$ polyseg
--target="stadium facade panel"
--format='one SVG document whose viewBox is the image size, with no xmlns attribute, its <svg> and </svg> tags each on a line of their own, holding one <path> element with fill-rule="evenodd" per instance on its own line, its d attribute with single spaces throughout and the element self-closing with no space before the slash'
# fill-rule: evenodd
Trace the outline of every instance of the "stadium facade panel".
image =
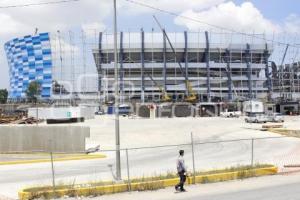
<svg viewBox="0 0 300 200">
<path fill-rule="evenodd" d="M 52 82 L 52 66 L 51 49 L 50 38 L 49 33 L 40 33 L 36 35 L 29 35 L 11 40 L 5 43 L 4 48 L 6 53 L 9 69 L 10 86 L 9 95 L 9 99 L 22 99 L 26 98 L 26 91 L 31 81 L 38 81 L 41 85 L 41 98 L 51 98 Z"/>
</svg>

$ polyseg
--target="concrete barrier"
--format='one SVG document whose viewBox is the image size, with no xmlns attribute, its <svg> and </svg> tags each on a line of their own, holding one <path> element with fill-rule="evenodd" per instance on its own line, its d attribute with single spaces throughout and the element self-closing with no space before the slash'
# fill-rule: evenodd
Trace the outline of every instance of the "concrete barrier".
<svg viewBox="0 0 300 200">
<path fill-rule="evenodd" d="M 137 104 L 137 115 L 140 117 L 146 118 L 150 118 L 150 113 L 149 104 Z"/>
<path fill-rule="evenodd" d="M 173 111 L 172 113 L 172 108 L 173 104 L 171 103 L 163 103 L 158 105 L 157 106 L 157 117 L 168 117 L 168 118 L 172 117 Z"/>
<path fill-rule="evenodd" d="M 196 113 L 196 109 L 195 108 L 192 104 L 188 103 L 174 103 L 172 109 L 173 117 L 194 117 Z"/>
<path fill-rule="evenodd" d="M 5 126 L 0 126 L 0 153 L 11 152 L 30 152 L 34 151 L 55 152 L 63 152 L 68 153 L 81 152 L 85 151 L 85 139 L 90 136 L 90 127 L 74 126 L 63 126 L 23 125 L 16 125 L 12 126 L 9 125 Z"/>
</svg>

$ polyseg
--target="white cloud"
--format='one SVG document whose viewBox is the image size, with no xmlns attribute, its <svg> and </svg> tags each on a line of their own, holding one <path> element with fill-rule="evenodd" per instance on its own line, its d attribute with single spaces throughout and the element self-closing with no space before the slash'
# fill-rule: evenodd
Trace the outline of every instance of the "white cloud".
<svg viewBox="0 0 300 200">
<path fill-rule="evenodd" d="M 81 26 L 83 30 L 102 30 L 102 32 L 105 28 L 106 27 L 105 24 L 97 22 L 91 22 L 93 23 L 82 24 L 82 26 Z"/>
<path fill-rule="evenodd" d="M 201 29 L 207 30 L 216 29 L 211 26 L 207 25 L 208 24 L 211 24 L 233 30 L 246 32 L 253 33 L 253 32 L 260 33 L 271 33 L 274 31 L 278 31 L 279 29 L 278 25 L 274 24 L 269 20 L 265 18 L 257 8 L 250 2 L 246 2 L 240 5 L 241 6 L 236 5 L 232 2 L 226 2 L 210 8 L 206 10 L 198 12 L 191 9 L 184 11 L 181 15 L 201 21 L 206 23 L 200 23 L 179 17 L 175 17 L 175 23 L 179 25 L 185 26 L 191 30 L 197 30 Z"/>
<path fill-rule="evenodd" d="M 10 15 L 4 13 L 0 13 L 0 24 L 6 26 L 2 26 L 0 30 L 0 36 L 9 36 L 9 35 L 18 33 L 20 29 L 23 30 L 27 30 L 30 28 L 25 25 L 12 18 Z"/>
<path fill-rule="evenodd" d="M 300 19 L 299 15 L 295 14 L 290 14 L 285 20 L 284 29 L 286 32 L 293 33 L 299 33 L 300 31 Z"/>
<path fill-rule="evenodd" d="M 221 3 L 227 1 L 225 0 L 171 0 L 173 1 L 167 0 L 150 0 L 152 1 L 146 0 L 134 0 L 137 2 L 151 6 L 157 8 L 170 11 L 173 12 L 181 12 L 188 9 L 193 9 L 197 11 L 209 8 L 209 7 L 220 4 Z M 156 12 L 156 11 L 150 8 L 143 7 L 129 2 L 125 2 L 120 5 L 119 9 L 123 9 L 128 13 L 131 15 L 133 14 L 150 13 Z"/>
<path fill-rule="evenodd" d="M 47 31 L 66 30 L 81 26 L 81 24 L 92 24 L 97 22 L 102 23 L 105 18 L 110 15 L 112 8 L 111 1 L 107 0 L 101 0 L 101 4 L 98 0 L 87 0 L 89 1 L 84 1 L 56 4 L 35 6 L 25 7 L 6 9 L 2 9 L 0 13 L 8 17 L 15 23 L 12 23 L 28 27 L 31 27 L 33 32 L 36 26 L 41 31 Z M 5 0 L 0 3 L 0 6 L 22 4 L 25 2 L 21 0 Z M 35 1 L 29 1 L 25 3 L 33 3 L 45 2 L 45 0 L 37 0 Z M 29 34 L 24 32 L 29 31 L 27 30 L 18 29 L 20 34 Z M 1 27 L 1 29 L 6 29 L 9 31 L 7 27 Z"/>
</svg>

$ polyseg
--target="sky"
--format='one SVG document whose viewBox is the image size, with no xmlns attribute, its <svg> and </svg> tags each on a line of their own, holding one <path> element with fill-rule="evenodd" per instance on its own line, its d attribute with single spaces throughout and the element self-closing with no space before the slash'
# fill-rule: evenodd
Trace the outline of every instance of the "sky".
<svg viewBox="0 0 300 200">
<path fill-rule="evenodd" d="M 206 30 L 216 30 L 215 26 L 225 27 L 231 30 L 252 33 L 263 33 L 270 36 L 279 35 L 274 39 L 295 44 L 300 44 L 300 1 L 296 0 L 254 0 L 250 1 L 234 0 L 144 0 L 130 0 L 141 3 L 200 21 L 201 23 L 189 20 L 176 16 L 167 14 L 132 3 L 125 0 L 117 0 L 118 16 L 118 30 L 127 31 L 139 31 L 141 27 L 146 31 L 151 31 L 152 28 L 159 31 L 157 26 L 153 19 L 152 15 L 156 15 L 167 31 L 180 31 L 187 30 L 191 31 Z M 0 71 L 1 76 L 0 81 L 0 88 L 8 88 L 9 84 L 8 68 L 6 58 L 3 47 L 5 42 L 14 38 L 34 33 L 35 28 L 38 28 L 39 32 L 55 32 L 59 30 L 63 33 L 67 33 L 71 30 L 79 36 L 81 31 L 85 31 L 90 39 L 95 36 L 86 32 L 93 30 L 100 31 L 112 31 L 112 19 L 113 0 L 84 0 L 73 2 L 58 4 L 13 8 L 1 8 L 10 5 L 14 5 L 56 1 L 57 0 L 0 0 Z M 68 47 L 68 42 L 66 38 L 64 42 Z M 79 51 L 81 47 L 73 47 Z M 297 52 L 294 48 L 291 53 Z"/>
</svg>

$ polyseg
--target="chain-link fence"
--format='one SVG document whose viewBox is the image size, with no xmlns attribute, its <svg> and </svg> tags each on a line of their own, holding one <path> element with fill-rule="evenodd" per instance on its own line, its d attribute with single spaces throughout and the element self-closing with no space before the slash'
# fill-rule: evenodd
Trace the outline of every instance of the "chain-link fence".
<svg viewBox="0 0 300 200">
<path fill-rule="evenodd" d="M 120 150 L 121 160 L 121 172 L 122 180 L 130 186 L 130 182 L 137 178 L 141 181 L 145 180 L 149 180 L 149 177 L 156 177 L 167 176 L 170 174 L 176 175 L 176 161 L 178 157 L 178 151 L 182 148 L 185 152 L 184 157 L 188 172 L 193 176 L 195 173 L 218 169 L 222 169 L 246 165 L 267 164 L 272 164 L 278 167 L 280 171 L 285 171 L 288 167 L 300 165 L 300 140 L 292 137 L 271 137 L 209 141 L 198 141 L 191 133 L 190 143 L 171 145 L 156 146 L 122 149 Z M 115 171 L 116 153 L 115 149 L 99 149 L 101 151 L 87 155 L 82 152 L 78 152 L 75 154 L 67 154 L 47 152 L 39 152 L 31 153 L 31 159 L 37 160 L 36 164 L 16 165 L 0 169 L 1 178 L 1 182 L 10 183 L 19 183 L 14 187 L 35 186 L 53 186 L 54 189 L 64 185 L 71 185 L 82 184 L 86 186 L 94 183 L 101 184 L 107 181 L 114 182 L 118 182 Z M 18 161 L 28 160 L 25 155 L 21 156 L 19 154 Z M 105 154 L 105 158 L 100 156 Z"/>
<path fill-rule="evenodd" d="M 138 178 L 142 181 L 150 177 L 155 177 L 166 176 L 169 174 L 176 174 L 176 162 L 179 150 L 182 149 L 186 152 L 184 156 L 187 169 L 192 176 L 197 172 L 201 172 L 210 170 L 230 168 L 238 166 L 262 164 L 272 164 L 278 166 L 281 172 L 288 166 L 300 165 L 300 140 L 290 137 L 272 137 L 210 141 L 203 142 L 195 140 L 191 133 L 191 143 L 171 145 L 122 149 L 120 150 L 121 158 L 121 172 L 122 180 L 129 184 L 130 188 L 130 182 L 136 178 Z M 58 162 L 54 159 L 50 159 L 52 163 L 47 166 L 51 172 L 51 185 L 55 186 L 86 183 L 101 183 L 109 180 L 113 182 L 117 181 L 115 170 L 115 160 L 116 150 L 100 150 L 99 154 L 105 154 L 106 158 L 86 160 L 76 160 L 65 162 Z M 50 158 L 53 158 L 53 154 L 49 153 Z"/>
</svg>

